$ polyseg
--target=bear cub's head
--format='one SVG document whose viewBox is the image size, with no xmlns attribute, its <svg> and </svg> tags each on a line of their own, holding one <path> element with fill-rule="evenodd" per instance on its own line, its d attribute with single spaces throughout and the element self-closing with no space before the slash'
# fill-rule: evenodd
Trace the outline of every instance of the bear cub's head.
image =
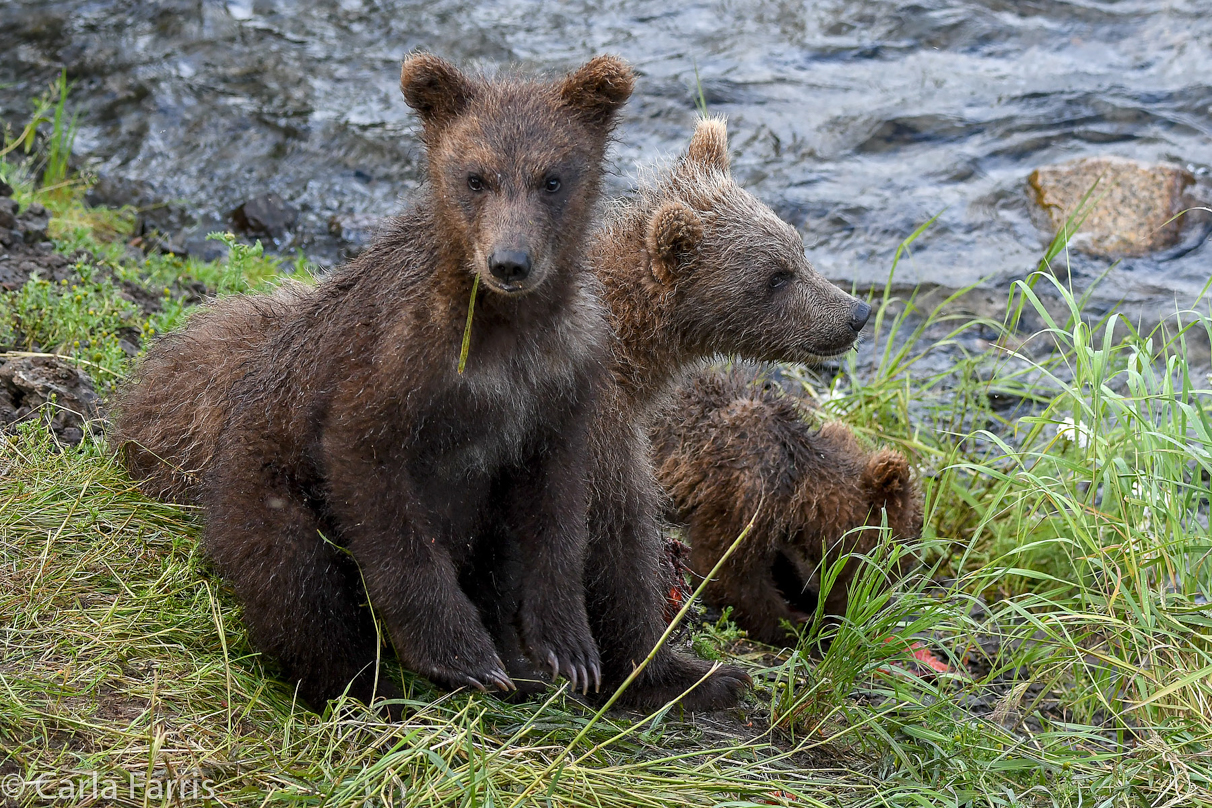
<svg viewBox="0 0 1212 808">
<path fill-rule="evenodd" d="M 722 118 L 701 119 L 686 152 L 675 168 L 648 223 L 646 243 L 653 279 L 670 293 L 682 335 L 702 354 L 734 354 L 761 361 L 812 361 L 839 355 L 850 349 L 869 316 L 870 307 L 825 280 L 806 259 L 802 237 L 767 206 L 735 183 L 731 177 L 726 127 Z"/>
<path fill-rule="evenodd" d="M 923 508 L 919 488 L 912 482 L 910 465 L 904 455 L 888 448 L 866 451 L 849 427 L 840 422 L 829 422 L 811 439 L 810 448 L 819 465 L 799 480 L 790 519 L 793 528 L 781 551 L 795 570 L 798 587 L 788 587 L 785 580 L 779 582 L 794 609 L 810 612 L 815 609 L 822 562 L 832 564 L 842 553 L 866 554 L 873 551 L 881 538 L 880 526 L 886 524 L 895 543 L 915 546 L 923 531 Z M 859 564 L 852 560 L 844 569 L 825 604 L 825 613 L 839 616 L 844 615 L 852 578 L 859 572 Z M 907 572 L 913 556 L 905 554 L 884 571 L 890 581 L 899 578 Z"/>
<path fill-rule="evenodd" d="M 512 78 L 490 81 L 466 75 L 437 56 L 421 53 L 410 56 L 402 65 L 401 88 L 405 99 L 421 118 L 436 212 L 447 233 L 455 234 L 450 246 L 490 290 L 505 295 L 522 295 L 542 287 L 556 268 L 579 259 L 600 186 L 602 158 L 617 114 L 634 87 L 634 73 L 623 60 L 600 55 L 558 81 L 538 81 Z"/>
</svg>

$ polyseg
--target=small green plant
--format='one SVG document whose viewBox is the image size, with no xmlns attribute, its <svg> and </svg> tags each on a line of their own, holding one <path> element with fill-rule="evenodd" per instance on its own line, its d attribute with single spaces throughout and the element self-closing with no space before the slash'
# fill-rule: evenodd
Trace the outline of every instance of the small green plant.
<svg viewBox="0 0 1212 808">
<path fill-rule="evenodd" d="M 57 282 L 33 276 L 16 292 L 0 293 L 0 344 L 23 351 L 42 351 L 60 353 L 74 357 L 88 365 L 100 385 L 107 387 L 124 374 L 128 358 L 121 343 L 127 333 L 137 335 L 153 329 L 138 307 L 120 295 L 120 291 L 109 279 L 100 277 L 94 268 L 82 263 L 76 265 L 72 279 Z"/>
<path fill-rule="evenodd" d="M 228 249 L 226 260 L 216 263 L 216 272 L 210 274 L 210 278 L 219 295 L 254 292 L 263 289 L 276 279 L 280 279 L 283 269 L 283 259 L 265 255 L 263 246 L 258 239 L 252 246 L 239 241 L 234 234 L 226 232 L 216 232 L 208 235 L 207 239 L 223 243 Z M 290 264 L 295 275 L 301 280 L 310 280 L 310 273 L 304 256 L 300 252 Z"/>
<path fill-rule="evenodd" d="M 727 660 L 739 641 L 746 637 L 746 633 L 731 620 L 732 607 L 724 607 L 720 616 L 714 623 L 704 623 L 694 634 L 691 640 L 691 646 L 695 653 L 706 659 L 720 661 Z"/>
</svg>

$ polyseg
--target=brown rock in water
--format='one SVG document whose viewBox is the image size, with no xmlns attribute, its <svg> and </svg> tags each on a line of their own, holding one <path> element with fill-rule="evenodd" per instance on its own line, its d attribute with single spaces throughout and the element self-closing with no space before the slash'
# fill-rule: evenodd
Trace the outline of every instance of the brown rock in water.
<svg viewBox="0 0 1212 808">
<path fill-rule="evenodd" d="M 1060 230 L 1088 191 L 1098 183 L 1089 199 L 1095 205 L 1070 243 L 1076 248 L 1093 255 L 1118 258 L 1143 255 L 1177 245 L 1188 216 L 1173 218 L 1191 204 L 1183 192 L 1196 181 L 1192 174 L 1179 166 L 1146 163 L 1119 157 L 1099 157 L 1079 159 L 1037 169 L 1027 179 L 1032 196 L 1053 235 Z"/>
</svg>

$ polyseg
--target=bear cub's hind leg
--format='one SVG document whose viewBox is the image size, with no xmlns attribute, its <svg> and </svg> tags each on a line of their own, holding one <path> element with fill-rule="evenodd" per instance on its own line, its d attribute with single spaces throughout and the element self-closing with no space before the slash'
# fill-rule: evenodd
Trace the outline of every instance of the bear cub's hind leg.
<svg viewBox="0 0 1212 808">
<path fill-rule="evenodd" d="M 234 587 L 244 609 L 244 619 L 258 648 L 278 658 L 289 677 L 297 681 L 299 698 L 314 710 L 322 710 L 327 702 L 346 692 L 369 706 L 374 698 L 401 699 L 404 694 L 378 667 L 380 643 L 369 608 L 365 608 L 359 573 L 353 561 L 321 536 L 321 527 L 311 509 L 286 487 L 249 479 L 218 487 L 212 491 L 206 537 L 209 553 Z M 392 718 L 399 718 L 399 707 L 386 708 Z"/>
</svg>

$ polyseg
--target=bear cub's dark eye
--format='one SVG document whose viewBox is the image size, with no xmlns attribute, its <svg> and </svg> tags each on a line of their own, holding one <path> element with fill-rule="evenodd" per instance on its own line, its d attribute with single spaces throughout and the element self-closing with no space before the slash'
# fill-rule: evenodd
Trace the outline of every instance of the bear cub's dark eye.
<svg viewBox="0 0 1212 808">
<path fill-rule="evenodd" d="M 561 182 L 559 178 L 555 177 L 546 179 L 544 187 L 545 191 L 549 193 L 555 193 L 561 189 Z"/>
<path fill-rule="evenodd" d="M 468 186 L 473 192 L 479 192 L 483 191 L 485 186 L 482 177 L 473 174 L 469 176 L 467 180 Z"/>
<path fill-rule="evenodd" d="M 769 279 L 769 288 L 773 290 L 781 289 L 787 285 L 791 279 L 791 274 L 786 272 L 777 272 Z"/>
</svg>

